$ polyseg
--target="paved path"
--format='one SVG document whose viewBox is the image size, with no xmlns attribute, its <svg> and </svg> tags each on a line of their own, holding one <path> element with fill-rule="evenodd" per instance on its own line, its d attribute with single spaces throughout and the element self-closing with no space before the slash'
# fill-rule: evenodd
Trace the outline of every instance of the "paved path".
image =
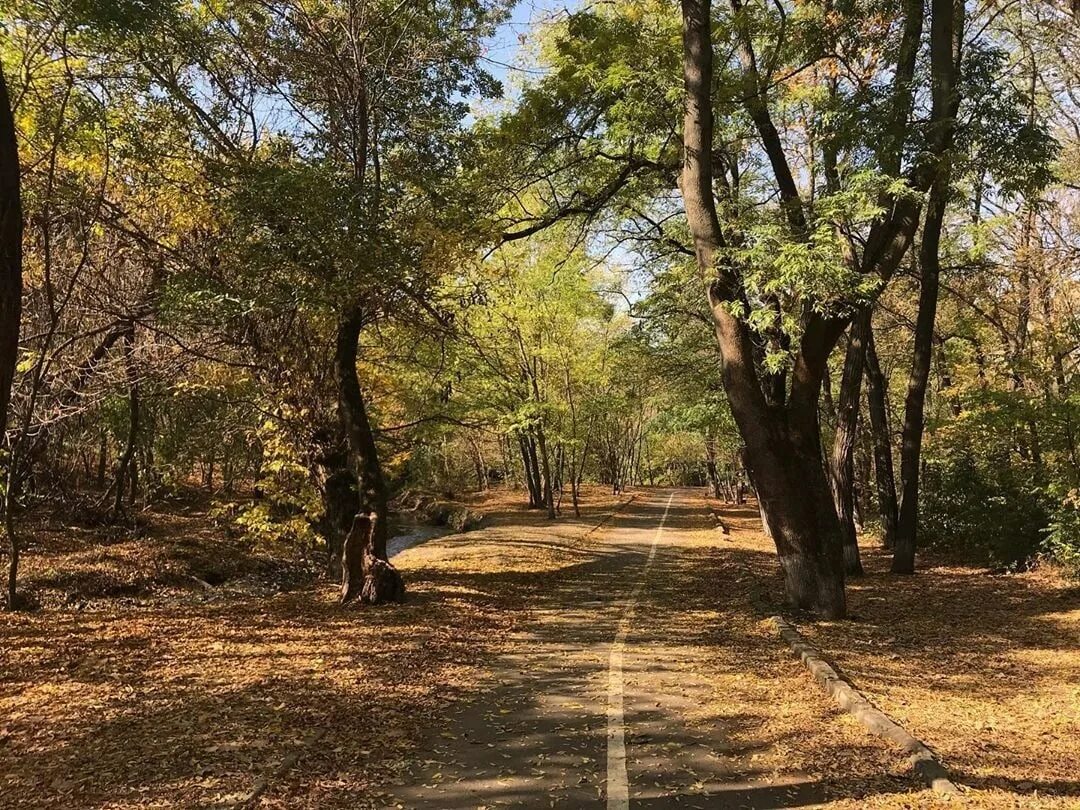
<svg viewBox="0 0 1080 810">
<path fill-rule="evenodd" d="M 716 645 L 723 642 L 723 627 L 700 601 L 702 561 L 712 552 L 715 534 L 700 502 L 679 491 L 650 490 L 644 493 L 587 542 L 588 554 L 574 558 L 544 592 L 527 627 L 512 639 L 509 651 L 496 661 L 487 687 L 434 730 L 424 760 L 395 792 L 399 806 L 421 810 L 447 810 L 503 807 L 570 808 L 758 808 L 811 806 L 823 800 L 821 785 L 799 773 L 762 772 L 756 764 L 760 750 L 776 741 L 751 742 L 753 731 L 771 708 L 750 692 L 732 697 L 732 705 L 718 710 Z M 744 600 L 743 593 L 730 593 L 730 600 Z M 745 612 L 745 606 L 732 604 L 726 608 Z"/>
</svg>

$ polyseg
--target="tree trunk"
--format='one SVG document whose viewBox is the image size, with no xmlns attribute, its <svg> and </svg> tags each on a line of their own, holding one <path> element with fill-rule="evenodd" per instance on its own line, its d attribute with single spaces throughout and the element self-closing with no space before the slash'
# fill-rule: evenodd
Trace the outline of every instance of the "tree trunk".
<svg viewBox="0 0 1080 810">
<path fill-rule="evenodd" d="M 706 459 L 707 470 L 714 497 L 719 501 L 722 497 L 720 480 L 718 472 L 716 456 L 716 441 L 711 435 L 707 435 L 705 439 Z"/>
<path fill-rule="evenodd" d="M 542 490 L 534 445 L 531 437 L 522 433 L 519 437 L 527 488 L 529 496 L 529 508 L 538 508 L 542 507 Z"/>
<path fill-rule="evenodd" d="M 861 418 L 859 423 L 858 440 L 856 447 L 854 462 L 855 475 L 854 482 L 853 514 L 856 531 L 861 534 L 865 531 L 869 485 L 872 476 L 871 469 L 872 451 L 871 453 L 870 435 L 865 418 Z"/>
<path fill-rule="evenodd" d="M 99 490 L 105 490 L 106 471 L 108 466 L 108 439 L 107 434 L 103 431 L 101 435 L 98 460 L 96 475 L 96 485 Z"/>
<path fill-rule="evenodd" d="M 134 507 L 137 501 L 140 483 L 140 455 L 137 449 L 135 453 L 132 457 L 129 465 L 128 480 L 128 493 L 127 498 L 129 507 Z"/>
<path fill-rule="evenodd" d="M 898 516 L 897 498 L 893 464 L 891 437 L 887 404 L 887 382 L 882 372 L 871 327 L 866 336 L 865 370 L 867 379 L 867 397 L 874 451 L 875 475 L 882 529 L 882 540 L 885 548 L 892 549 L 895 544 Z"/>
<path fill-rule="evenodd" d="M 863 574 L 854 519 L 854 466 L 853 459 L 858 420 L 865 351 L 865 334 L 869 326 L 870 308 L 864 308 L 850 327 L 850 336 L 845 358 L 839 398 L 836 410 L 836 429 L 831 461 L 830 477 L 834 506 L 839 520 L 843 547 L 845 573 L 850 576 L 859 576 Z"/>
<path fill-rule="evenodd" d="M 20 187 L 20 169 L 14 121 L 3 72 L 0 68 L 0 438 L 6 430 L 9 401 L 17 361 L 22 292 L 22 236 L 23 228 Z"/>
<path fill-rule="evenodd" d="M 941 233 L 949 195 L 951 176 L 950 150 L 952 145 L 959 99 L 956 87 L 963 34 L 964 4 L 958 0 L 932 0 L 931 43 L 932 117 L 938 124 L 931 132 L 931 147 L 936 159 L 931 169 L 934 173 L 928 197 L 918 258 L 921 280 L 918 315 L 916 321 L 912 366 L 909 378 L 902 435 L 901 462 L 902 493 L 892 567 L 894 573 L 914 573 L 918 511 L 920 459 L 923 434 L 926 391 L 931 366 L 934 331 L 939 290 Z"/>
<path fill-rule="evenodd" d="M 22 240 L 23 226 L 20 187 L 20 169 L 14 120 L 3 71 L 0 67 L 0 445 L 5 432 L 10 396 L 17 361 L 22 299 Z M 0 480 L 6 484 L 3 488 L 2 515 L 10 551 L 7 606 L 10 611 L 18 608 L 17 579 L 19 560 L 19 543 L 15 533 L 13 515 L 15 482 L 11 481 L 10 455 L 8 465 Z"/>
<path fill-rule="evenodd" d="M 551 464 L 544 431 L 541 425 L 537 427 L 537 441 L 539 448 L 539 454 L 542 461 L 543 489 L 542 487 L 543 504 L 549 519 L 556 519 L 556 514 L 554 504 L 554 494 Z"/>
<path fill-rule="evenodd" d="M 385 543 L 386 525 L 380 526 L 380 521 L 376 513 L 357 513 L 344 545 L 343 558 L 343 583 L 341 600 L 343 604 L 358 596 L 363 603 L 374 604 L 389 602 L 400 602 L 404 600 L 404 584 L 399 572 L 386 559 Z"/>
<path fill-rule="evenodd" d="M 928 232 L 924 232 L 924 246 L 920 250 L 921 281 L 918 312 L 915 331 L 912 365 L 909 377 L 902 430 L 901 459 L 902 490 L 892 568 L 893 573 L 914 574 L 918 512 L 920 462 L 924 422 L 925 402 L 932 357 L 933 333 L 939 290 L 939 271 L 936 242 Z M 930 205 L 944 207 L 944 200 L 937 203 L 931 199 Z M 934 213 L 932 207 L 928 212 L 928 227 Z"/>
<path fill-rule="evenodd" d="M 129 391 L 129 428 L 124 450 L 119 461 L 116 474 L 113 510 L 113 519 L 118 520 L 123 514 L 125 488 L 137 446 L 140 415 L 140 403 L 138 379 L 133 357 L 135 333 L 133 323 L 129 332 L 125 337 L 125 360 Z"/>
<path fill-rule="evenodd" d="M 534 508 L 544 508 L 543 481 L 536 439 L 533 435 L 529 435 L 527 442 L 530 466 L 535 488 L 535 499 Z"/>
<path fill-rule="evenodd" d="M 360 507 L 344 544 L 341 600 L 343 604 L 358 598 L 364 603 L 399 602 L 404 599 L 404 584 L 398 572 L 387 560 L 388 494 L 357 373 L 357 345 L 364 321 L 360 307 L 352 307 L 344 313 L 338 324 L 335 355 L 335 370 L 338 388 L 338 409 L 348 444 L 349 454 L 357 479 Z"/>
<path fill-rule="evenodd" d="M 470 437 L 468 440 L 473 453 L 474 467 L 477 483 L 478 490 L 483 492 L 487 490 L 487 478 L 486 465 L 478 442 L 474 439 Z"/>
<path fill-rule="evenodd" d="M 7 585 L 7 599 L 6 608 L 10 611 L 18 610 L 20 606 L 17 589 L 18 574 L 21 548 L 14 524 L 15 494 L 15 487 L 5 487 L 2 505 L 4 524 L 8 540 L 9 552 L 9 559 Z"/>
<path fill-rule="evenodd" d="M 767 401 L 754 366 L 753 342 L 749 326 L 732 313 L 732 303 L 746 303 L 737 274 L 723 259 L 726 242 L 718 219 L 714 196 L 712 94 L 713 81 L 710 3 L 706 0 L 683 0 L 683 69 L 687 95 L 683 131 L 684 158 L 681 190 L 699 267 L 706 282 L 721 359 L 724 385 L 734 417 L 746 445 L 747 466 L 779 555 L 788 599 L 795 607 L 833 618 L 843 617 L 846 611 L 840 531 L 823 466 L 817 408 L 828 353 L 841 333 L 819 319 L 808 324 L 793 373 L 791 402 L 784 404 Z"/>
<path fill-rule="evenodd" d="M 332 469 L 325 481 L 323 498 L 324 512 L 321 529 L 327 548 L 327 576 L 333 579 L 340 579 L 342 575 L 342 557 L 346 539 L 350 531 L 355 517 L 360 512 L 361 507 L 356 477 L 353 471 L 347 467 L 347 458 L 342 465 Z"/>
</svg>

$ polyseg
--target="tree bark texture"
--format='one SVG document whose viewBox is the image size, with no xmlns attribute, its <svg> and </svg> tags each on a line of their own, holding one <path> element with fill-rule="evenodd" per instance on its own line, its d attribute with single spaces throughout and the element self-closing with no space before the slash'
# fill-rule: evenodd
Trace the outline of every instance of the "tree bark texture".
<svg viewBox="0 0 1080 810">
<path fill-rule="evenodd" d="M 709 0 L 683 0 L 683 68 L 687 99 L 684 113 L 682 195 L 698 264 L 705 280 L 721 357 L 724 386 L 746 448 L 747 466 L 779 555 L 789 601 L 795 606 L 828 617 L 842 617 L 846 611 L 840 532 L 822 461 L 817 405 L 830 339 L 835 343 L 824 323 L 809 327 L 810 352 L 800 351 L 787 403 L 778 404 L 778 392 L 767 402 L 754 367 L 753 345 L 749 326 L 732 313 L 731 303 L 747 304 L 736 274 L 721 256 L 726 242 L 719 223 L 714 196 L 713 147 L 711 10 Z"/>
<path fill-rule="evenodd" d="M 21 206 L 20 171 L 14 120 L 3 73 L 0 69 L 0 438 L 6 428 L 10 393 L 17 361 L 22 293 L 22 242 L 23 224 Z"/>
<path fill-rule="evenodd" d="M 387 560 L 388 493 L 357 373 L 357 345 L 364 321 L 360 307 L 353 307 L 345 312 L 338 325 L 335 355 L 335 369 L 338 387 L 338 410 L 348 443 L 350 459 L 357 478 L 360 507 L 344 544 L 341 601 L 345 603 L 358 598 L 364 603 L 398 602 L 404 599 L 404 584 L 398 572 Z"/>
<path fill-rule="evenodd" d="M 870 323 L 870 309 L 866 306 L 852 324 L 846 353 L 836 414 L 836 429 L 831 458 L 830 481 L 834 503 L 841 529 L 845 572 L 849 576 L 861 576 L 863 572 L 858 546 L 854 515 L 854 452 L 858 421 L 865 351 L 865 335 Z"/>
<path fill-rule="evenodd" d="M 927 202 L 918 257 L 921 284 L 911 369 L 906 397 L 901 449 L 902 492 L 892 566 L 893 573 L 914 573 L 917 535 L 919 488 L 919 471 L 925 416 L 925 402 L 933 349 L 934 329 L 939 291 L 941 234 L 950 191 L 951 171 L 950 151 L 953 141 L 960 98 L 956 88 L 963 36 L 964 5 L 962 0 L 932 0 L 931 54 L 932 127 L 929 133 L 934 164 L 926 169 L 933 177 Z"/>
<path fill-rule="evenodd" d="M 882 530 L 882 541 L 885 548 L 890 549 L 894 548 L 897 528 L 898 509 L 892 450 L 892 442 L 887 401 L 888 384 L 880 366 L 871 325 L 866 336 L 866 355 L 865 360 L 866 372 L 868 411 L 870 418 L 873 446 L 876 486 Z"/>
</svg>

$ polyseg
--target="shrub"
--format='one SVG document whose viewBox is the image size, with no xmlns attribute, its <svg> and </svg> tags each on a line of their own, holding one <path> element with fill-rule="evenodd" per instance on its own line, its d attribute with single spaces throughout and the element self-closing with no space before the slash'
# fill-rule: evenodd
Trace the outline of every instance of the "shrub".
<svg viewBox="0 0 1080 810">
<path fill-rule="evenodd" d="M 1065 568 L 1074 575 L 1080 576 L 1080 491 L 1071 488 L 1061 498 L 1050 519 L 1043 545 L 1044 556 L 1052 562 Z"/>
<path fill-rule="evenodd" d="M 964 450 L 952 450 L 927 460 L 921 484 L 920 532 L 930 544 L 963 552 L 989 564 L 1015 566 L 1024 564 L 1043 548 L 1046 530 L 1050 520 L 1047 497 L 1037 484 L 1035 472 L 1025 463 L 994 454 L 983 457 Z"/>
</svg>

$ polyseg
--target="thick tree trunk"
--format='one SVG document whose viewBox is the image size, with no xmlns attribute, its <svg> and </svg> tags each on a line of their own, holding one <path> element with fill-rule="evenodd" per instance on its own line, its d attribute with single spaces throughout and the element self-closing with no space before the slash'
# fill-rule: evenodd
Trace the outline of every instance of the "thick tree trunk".
<svg viewBox="0 0 1080 810">
<path fill-rule="evenodd" d="M 839 520 L 842 539 L 845 571 L 848 576 L 859 576 L 863 574 L 854 519 L 854 449 L 857 429 L 865 351 L 865 334 L 869 326 L 870 312 L 866 307 L 852 323 L 843 371 L 839 399 L 836 411 L 836 430 L 831 458 L 830 481 L 835 509 Z"/>
<path fill-rule="evenodd" d="M 723 262 L 725 241 L 716 212 L 712 164 L 713 134 L 711 86 L 713 82 L 710 3 L 706 0 L 682 0 L 684 81 L 687 93 L 683 132 L 683 159 L 682 194 L 699 267 L 705 277 L 721 356 L 724 386 L 746 448 L 747 466 L 779 555 L 789 602 L 827 617 L 842 617 L 845 613 L 844 578 L 839 526 L 823 466 L 817 408 L 828 353 L 840 334 L 820 319 L 808 325 L 793 375 L 791 401 L 781 405 L 778 391 L 767 401 L 754 368 L 754 352 L 749 326 L 732 313 L 731 303 L 746 304 L 736 273 Z M 798 200 L 788 199 L 784 205 L 789 211 Z"/>
<path fill-rule="evenodd" d="M 366 603 L 399 602 L 404 598 L 404 584 L 398 572 L 387 560 L 388 494 L 357 373 L 357 345 L 363 324 L 363 314 L 357 306 L 345 312 L 338 325 L 335 356 L 335 369 L 338 387 L 338 410 L 348 442 L 349 453 L 357 478 L 360 507 L 344 545 L 341 602 L 346 603 L 357 598 Z"/>
<path fill-rule="evenodd" d="M 323 496 L 324 512 L 321 529 L 327 548 L 327 576 L 333 579 L 340 579 L 342 575 L 342 557 L 346 538 L 350 532 L 355 516 L 361 511 L 361 506 L 355 473 L 344 465 L 332 469 L 325 479 Z"/>
<path fill-rule="evenodd" d="M 356 515 L 351 529 L 344 544 L 343 569 L 342 604 L 358 597 L 363 603 L 372 604 L 403 601 L 405 594 L 404 583 L 397 569 L 386 560 L 385 540 L 386 528 L 380 526 L 380 521 L 376 513 L 360 514 Z"/>
<path fill-rule="evenodd" d="M 898 516 L 898 510 L 887 402 L 887 382 L 881 369 L 871 328 L 867 333 L 865 365 L 867 381 L 867 397 L 874 451 L 875 475 L 879 509 L 882 526 L 882 541 L 885 548 L 892 549 L 895 544 Z"/>
</svg>

